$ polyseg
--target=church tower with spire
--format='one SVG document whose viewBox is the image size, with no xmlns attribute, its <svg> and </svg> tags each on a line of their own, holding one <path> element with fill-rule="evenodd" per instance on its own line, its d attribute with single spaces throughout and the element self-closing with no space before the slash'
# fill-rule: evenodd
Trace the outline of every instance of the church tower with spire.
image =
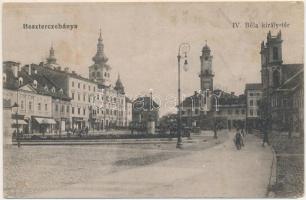
<svg viewBox="0 0 306 200">
<path fill-rule="evenodd" d="M 55 52 L 53 48 L 53 44 L 52 43 L 49 53 L 49 57 L 47 59 L 47 64 L 51 65 L 55 65 L 56 63 Z"/>
<path fill-rule="evenodd" d="M 207 45 L 207 41 L 206 43 L 202 50 L 202 55 L 200 56 L 201 66 L 201 70 L 199 74 L 200 80 L 200 87 L 202 91 L 208 90 L 213 91 L 213 79 L 214 75 L 212 69 L 212 62 L 213 56 L 211 55 L 211 51 L 209 47 Z"/>
<path fill-rule="evenodd" d="M 95 55 L 92 59 L 94 62 L 94 64 L 89 67 L 89 79 L 96 81 L 101 84 L 107 86 L 111 85 L 110 84 L 110 73 L 111 67 L 107 64 L 108 58 L 105 56 L 104 51 L 104 45 L 103 43 L 101 30 L 100 29 L 99 39 L 98 37 L 97 51 Z"/>
<path fill-rule="evenodd" d="M 118 74 L 118 79 L 117 80 L 114 88 L 117 92 L 121 94 L 125 94 L 124 87 L 122 83 L 120 78 L 120 74 Z"/>
</svg>

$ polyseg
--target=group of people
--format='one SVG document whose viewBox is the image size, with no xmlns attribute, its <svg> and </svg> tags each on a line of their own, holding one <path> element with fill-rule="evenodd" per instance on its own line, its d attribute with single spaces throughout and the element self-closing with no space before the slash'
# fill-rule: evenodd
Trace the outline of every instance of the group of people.
<svg viewBox="0 0 306 200">
<path fill-rule="evenodd" d="M 242 129 L 237 128 L 237 131 L 235 135 L 234 142 L 237 149 L 238 150 L 239 150 L 244 146 L 244 142 L 243 138 L 245 137 L 245 133 L 244 128 L 240 128 Z"/>
<path fill-rule="evenodd" d="M 73 135 L 78 135 L 79 137 L 83 137 L 81 136 L 86 135 L 87 137 L 89 130 L 89 128 L 88 127 L 84 127 L 80 129 L 78 129 L 76 128 L 68 130 L 67 132 L 67 136 L 70 137 L 71 132 L 72 134 Z"/>
</svg>

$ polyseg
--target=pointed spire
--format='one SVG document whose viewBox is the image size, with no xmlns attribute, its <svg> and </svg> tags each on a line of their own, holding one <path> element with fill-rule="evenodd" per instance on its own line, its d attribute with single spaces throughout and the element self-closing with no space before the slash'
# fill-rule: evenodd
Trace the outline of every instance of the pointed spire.
<svg viewBox="0 0 306 200">
<path fill-rule="evenodd" d="M 120 73 L 118 73 L 118 80 L 120 80 Z"/>
<path fill-rule="evenodd" d="M 105 56 L 104 51 L 104 44 L 102 42 L 102 33 L 101 29 L 100 29 L 98 41 L 97 47 L 97 51 L 95 56 L 93 58 L 93 62 L 94 60 L 95 64 L 105 64 L 108 60 L 109 59 Z"/>
<path fill-rule="evenodd" d="M 50 64 L 55 64 L 56 63 L 55 52 L 53 48 L 53 42 L 51 42 L 51 46 L 49 52 L 49 57 L 47 59 L 47 63 Z"/>
<path fill-rule="evenodd" d="M 100 27 L 99 31 L 100 29 L 99 38 L 99 39 L 97 40 L 102 41 L 102 31 Z"/>
</svg>

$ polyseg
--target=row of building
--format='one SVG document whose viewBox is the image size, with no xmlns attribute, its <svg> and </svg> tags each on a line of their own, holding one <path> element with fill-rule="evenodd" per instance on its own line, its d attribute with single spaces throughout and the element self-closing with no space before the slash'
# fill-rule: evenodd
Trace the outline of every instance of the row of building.
<svg viewBox="0 0 306 200">
<path fill-rule="evenodd" d="M 67 67 L 63 68 L 57 62 L 54 49 L 51 47 L 49 56 L 45 63 L 22 65 L 18 62 L 6 61 L 3 64 L 3 92 L 4 114 L 6 119 L 11 119 L 11 123 L 4 123 L 7 129 L 12 128 L 11 124 L 20 126 L 20 131 L 27 133 L 60 133 L 68 130 L 79 129 L 100 130 L 115 127 L 128 127 L 132 119 L 132 101 L 126 96 L 124 88 L 119 75 L 114 87 L 110 82 L 110 74 L 111 68 L 107 63 L 108 60 L 104 53 L 104 47 L 100 33 L 97 46 L 97 54 L 91 59 L 95 62 L 89 69 L 89 78 L 86 78 L 71 70 Z M 18 105 L 17 110 L 13 111 L 14 105 Z"/>
<path fill-rule="evenodd" d="M 303 89 L 303 64 L 283 64 L 282 57 L 282 46 L 281 31 L 275 36 L 271 36 L 271 31 L 267 35 L 267 43 L 262 42 L 260 51 L 261 57 L 261 83 L 249 83 L 245 85 L 244 94 L 238 95 L 217 89 L 214 90 L 213 83 L 214 74 L 212 68 L 212 63 L 213 57 L 210 49 L 207 44 L 203 47 L 200 59 L 201 63 L 200 80 L 200 86 L 201 90 L 186 98 L 181 104 L 182 110 L 182 122 L 184 126 L 196 126 L 204 128 L 210 128 L 218 121 L 218 125 L 228 129 L 243 127 L 249 130 L 262 128 L 264 120 L 271 125 L 273 129 L 284 130 L 288 130 L 303 133 L 304 112 L 303 107 L 304 96 Z"/>
</svg>

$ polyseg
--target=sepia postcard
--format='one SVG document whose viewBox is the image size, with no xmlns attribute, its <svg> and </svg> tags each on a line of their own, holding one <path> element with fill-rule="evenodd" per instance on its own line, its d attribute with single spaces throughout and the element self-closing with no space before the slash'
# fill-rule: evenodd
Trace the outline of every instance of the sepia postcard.
<svg viewBox="0 0 306 200">
<path fill-rule="evenodd" d="M 304 5 L 303 1 L 289 2 L 265 2 L 41 2 L 7 2 L 2 4 L 2 50 L 3 180 L 3 198 L 300 198 L 304 196 Z"/>
</svg>

